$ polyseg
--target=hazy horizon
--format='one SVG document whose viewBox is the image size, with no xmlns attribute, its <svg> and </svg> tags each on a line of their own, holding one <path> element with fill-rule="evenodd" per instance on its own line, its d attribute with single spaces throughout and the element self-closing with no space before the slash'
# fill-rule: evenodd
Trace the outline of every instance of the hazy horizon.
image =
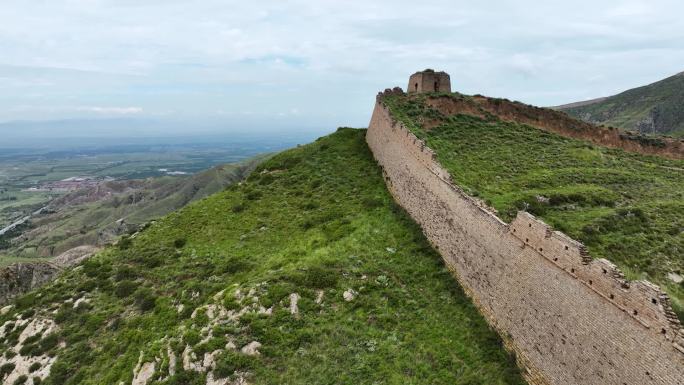
<svg viewBox="0 0 684 385">
<path fill-rule="evenodd" d="M 627 89 L 651 83 L 684 70 L 684 26 L 680 20 L 684 5 L 675 1 L 559 2 L 524 2 L 503 0 L 486 3 L 431 1 L 420 3 L 401 1 L 242 2 L 207 0 L 191 4 L 175 0 L 160 1 L 62 0 L 38 2 L 6 1 L 0 9 L 0 119 L 0 132 L 6 144 L 18 138 L 27 141 L 69 135 L 113 137 L 112 129 L 122 136 L 228 135 L 241 132 L 265 135 L 283 132 L 326 133 L 340 126 L 364 127 L 368 123 L 376 91 L 393 86 L 404 87 L 410 73 L 427 68 L 450 72 L 454 91 L 507 98 L 545 107 L 611 95 Z M 125 122 L 149 122 L 127 130 Z M 55 126 L 64 129 L 64 120 L 74 123 L 63 132 L 55 132 Z M 103 121 L 122 123 L 119 128 Z M 81 127 L 83 121 L 95 122 Z"/>
<path fill-rule="evenodd" d="M 0 123 L 0 130 L 3 134 L 0 144 L 0 150 L 15 149 L 57 149 L 102 148 L 118 146 L 176 145 L 181 144 L 202 145 L 216 143 L 224 144 L 263 143 L 285 144 L 289 146 L 306 143 L 334 131 L 337 127 L 324 129 L 303 125 L 262 127 L 256 130 L 248 125 L 235 127 L 231 127 L 225 122 L 186 122 L 145 119 L 121 119 L 92 120 L 80 119 L 43 122 L 37 121 L 21 121 Z"/>
</svg>

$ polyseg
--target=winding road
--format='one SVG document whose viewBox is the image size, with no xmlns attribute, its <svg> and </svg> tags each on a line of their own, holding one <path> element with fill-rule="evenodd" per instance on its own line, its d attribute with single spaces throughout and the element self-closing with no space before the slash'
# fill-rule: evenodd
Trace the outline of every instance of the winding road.
<svg viewBox="0 0 684 385">
<path fill-rule="evenodd" d="M 0 236 L 2 236 L 13 229 L 29 220 L 33 215 L 37 215 L 47 208 L 47 206 L 45 206 L 22 218 L 12 223 L 4 228 L 0 230 Z"/>
</svg>

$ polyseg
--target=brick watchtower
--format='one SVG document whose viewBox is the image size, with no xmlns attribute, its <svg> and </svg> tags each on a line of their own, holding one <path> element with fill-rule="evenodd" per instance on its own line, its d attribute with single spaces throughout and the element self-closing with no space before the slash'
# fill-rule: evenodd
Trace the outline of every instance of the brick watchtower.
<svg viewBox="0 0 684 385">
<path fill-rule="evenodd" d="M 436 72 L 431 69 L 426 69 L 426 70 L 414 73 L 410 78 L 407 89 L 407 93 L 443 92 L 451 92 L 450 76 L 444 71 Z"/>
</svg>

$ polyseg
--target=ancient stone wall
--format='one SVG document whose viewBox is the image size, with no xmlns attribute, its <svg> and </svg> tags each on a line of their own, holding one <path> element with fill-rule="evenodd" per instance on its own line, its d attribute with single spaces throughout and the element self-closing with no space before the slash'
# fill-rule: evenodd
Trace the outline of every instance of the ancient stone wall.
<svg viewBox="0 0 684 385">
<path fill-rule="evenodd" d="M 573 118 L 563 112 L 524 104 L 519 102 L 513 102 L 503 99 L 497 99 L 480 96 L 468 97 L 451 96 L 434 96 L 426 101 L 428 105 L 447 115 L 462 113 L 483 117 L 488 113 L 494 115 L 503 120 L 525 124 L 566 137 L 588 141 L 601 146 L 616 148 L 648 155 L 656 155 L 676 159 L 684 159 L 684 140 L 674 138 L 646 136 L 635 133 L 623 132 L 614 127 L 598 126 Z"/>
<path fill-rule="evenodd" d="M 468 196 L 452 182 L 449 173 L 437 163 L 433 151 L 392 117 L 379 96 L 367 133 L 367 141 L 376 159 L 383 169 L 388 187 L 398 203 L 420 224 L 425 234 L 492 326 L 499 332 L 508 347 L 513 350 L 530 384 L 681 385 L 684 378 L 684 331 L 672 311 L 666 294 L 648 282 L 627 282 L 613 264 L 604 260 L 591 260 L 582 244 L 552 229 L 528 213 L 521 212 L 511 224 L 506 224 L 489 211 L 484 204 Z"/>
</svg>

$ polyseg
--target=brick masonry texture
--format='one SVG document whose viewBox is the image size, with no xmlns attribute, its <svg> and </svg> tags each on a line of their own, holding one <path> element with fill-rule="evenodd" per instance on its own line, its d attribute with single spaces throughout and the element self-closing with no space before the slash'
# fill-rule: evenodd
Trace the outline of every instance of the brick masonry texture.
<svg viewBox="0 0 684 385">
<path fill-rule="evenodd" d="M 513 350 L 530 384 L 679 385 L 684 384 L 684 333 L 665 293 L 649 282 L 628 282 L 614 265 L 605 260 L 592 260 L 582 244 L 551 228 L 528 213 L 520 212 L 511 224 L 504 223 L 477 200 L 466 195 L 452 180 L 448 172 L 439 165 L 432 150 L 392 117 L 382 102 L 382 92 L 378 97 L 367 134 L 367 141 L 378 163 L 382 166 L 388 188 L 396 200 L 420 225 L 428 238 L 491 325 L 499 332 L 508 348 Z M 396 88 L 385 93 L 402 92 Z"/>
</svg>

